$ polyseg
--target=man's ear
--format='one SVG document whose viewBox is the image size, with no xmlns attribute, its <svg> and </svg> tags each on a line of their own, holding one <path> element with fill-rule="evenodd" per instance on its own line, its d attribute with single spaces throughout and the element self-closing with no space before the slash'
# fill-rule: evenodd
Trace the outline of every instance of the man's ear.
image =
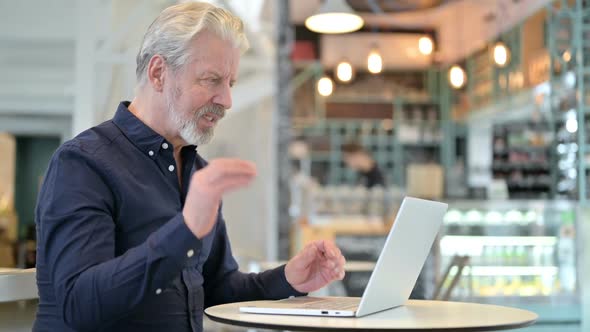
<svg viewBox="0 0 590 332">
<path fill-rule="evenodd" d="M 153 56 L 150 60 L 148 64 L 147 71 L 147 77 L 150 84 L 154 89 L 155 91 L 162 92 L 163 90 L 165 73 L 167 68 L 165 60 L 162 56 L 157 54 Z"/>
</svg>

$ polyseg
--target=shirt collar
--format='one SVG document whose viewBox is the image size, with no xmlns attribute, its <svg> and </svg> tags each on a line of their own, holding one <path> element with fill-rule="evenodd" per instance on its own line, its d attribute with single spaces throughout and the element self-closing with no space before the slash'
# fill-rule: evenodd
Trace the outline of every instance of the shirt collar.
<svg viewBox="0 0 590 332">
<path fill-rule="evenodd" d="M 172 145 L 168 142 L 160 135 L 153 130 L 136 117 L 133 113 L 129 111 L 128 107 L 131 103 L 128 101 L 122 101 L 119 105 L 113 118 L 113 122 L 133 144 L 145 153 L 154 156 L 156 155 L 162 146 L 167 146 L 171 149 Z"/>
<path fill-rule="evenodd" d="M 162 150 L 169 151 L 172 155 L 173 146 L 171 143 L 144 123 L 131 112 L 128 108 L 130 101 L 121 101 L 113 118 L 113 122 L 133 144 L 143 152 L 155 159 Z M 183 147 L 183 150 L 187 149 L 196 151 L 198 146 L 192 145 Z"/>
</svg>

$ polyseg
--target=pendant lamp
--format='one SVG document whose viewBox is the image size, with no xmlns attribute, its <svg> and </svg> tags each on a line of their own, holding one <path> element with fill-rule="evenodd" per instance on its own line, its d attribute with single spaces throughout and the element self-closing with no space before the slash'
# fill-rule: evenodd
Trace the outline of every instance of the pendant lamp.
<svg viewBox="0 0 590 332">
<path fill-rule="evenodd" d="M 317 12 L 305 20 L 305 26 L 310 30 L 318 33 L 333 34 L 346 33 L 358 30 L 364 25 L 364 20 L 358 15 L 354 11 L 344 0 L 325 0 Z"/>
</svg>

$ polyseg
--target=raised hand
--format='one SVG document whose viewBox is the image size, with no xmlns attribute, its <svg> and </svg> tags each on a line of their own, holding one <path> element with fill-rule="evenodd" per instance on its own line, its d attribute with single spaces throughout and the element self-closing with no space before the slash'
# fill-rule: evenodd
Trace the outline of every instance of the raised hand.
<svg viewBox="0 0 590 332">
<path fill-rule="evenodd" d="M 185 222 L 191 231 L 197 238 L 201 239 L 209 233 L 213 228 L 216 222 L 219 205 L 224 194 L 246 186 L 252 181 L 256 174 L 256 170 L 255 166 L 252 162 L 236 159 L 214 159 L 207 166 L 193 174 L 183 210 L 183 214 Z"/>
<path fill-rule="evenodd" d="M 285 272 L 286 278 L 293 288 L 300 292 L 305 293 L 311 292 L 321 288 L 335 280 L 342 280 L 345 274 L 344 269 L 345 259 L 342 255 L 340 250 L 330 241 L 321 240 L 310 243 L 300 252 L 288 262 L 285 268 Z"/>
</svg>

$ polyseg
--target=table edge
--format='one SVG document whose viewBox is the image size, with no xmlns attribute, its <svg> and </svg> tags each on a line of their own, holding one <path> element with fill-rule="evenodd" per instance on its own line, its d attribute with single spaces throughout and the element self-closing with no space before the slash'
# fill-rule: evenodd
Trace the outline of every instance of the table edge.
<svg viewBox="0 0 590 332">
<path fill-rule="evenodd" d="M 16 269 L 12 271 L 7 271 L 0 273 L 0 303 L 6 303 L 24 300 L 29 300 L 38 299 L 38 289 L 36 283 L 36 269 Z"/>
<path fill-rule="evenodd" d="M 349 331 L 352 329 L 343 327 L 339 328 L 329 327 L 315 327 L 280 324 L 255 323 L 216 317 L 216 316 L 209 314 L 205 308 L 205 315 L 214 322 L 236 326 L 266 329 L 279 329 L 295 331 L 331 331 L 336 332 Z M 457 331 L 461 332 L 476 331 L 498 331 L 522 328 L 530 326 L 536 323 L 539 319 L 538 314 L 536 319 L 520 323 L 481 327 L 470 327 L 430 328 L 424 329 L 420 328 L 416 329 L 390 329 L 374 328 L 376 329 L 365 328 L 363 329 L 373 332 L 388 332 L 392 331 L 403 332 L 415 332 L 419 331 L 440 332 L 444 332 Z M 356 319 L 356 317 L 337 317 L 340 319 Z M 284 315 L 274 315 L 277 316 L 286 316 Z"/>
</svg>

